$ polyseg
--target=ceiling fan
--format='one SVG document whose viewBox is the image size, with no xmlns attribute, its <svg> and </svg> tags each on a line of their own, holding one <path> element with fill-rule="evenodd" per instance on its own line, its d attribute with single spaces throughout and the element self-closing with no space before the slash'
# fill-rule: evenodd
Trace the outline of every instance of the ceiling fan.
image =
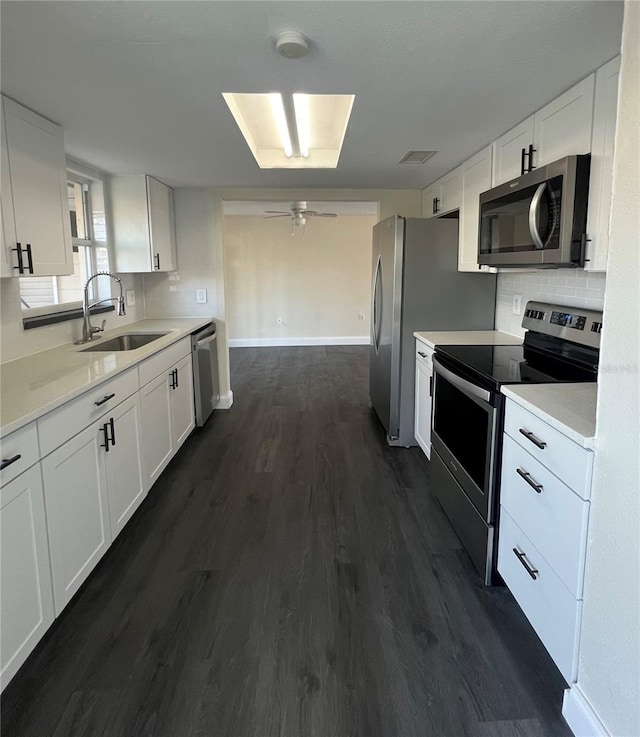
<svg viewBox="0 0 640 737">
<path fill-rule="evenodd" d="M 324 212 L 308 209 L 306 201 L 293 202 L 289 211 L 277 211 L 267 210 L 263 217 L 267 219 L 283 217 L 290 217 L 292 225 L 292 235 L 294 226 L 304 228 L 308 218 L 315 217 L 337 217 L 337 213 Z"/>
</svg>

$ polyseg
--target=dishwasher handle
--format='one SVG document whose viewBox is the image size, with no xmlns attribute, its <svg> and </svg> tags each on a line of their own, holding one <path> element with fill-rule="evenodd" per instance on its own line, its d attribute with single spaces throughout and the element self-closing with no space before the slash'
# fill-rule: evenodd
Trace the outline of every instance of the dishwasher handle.
<svg viewBox="0 0 640 737">
<path fill-rule="evenodd" d="M 212 342 L 216 339 L 216 331 L 208 334 L 204 337 L 197 340 L 195 344 L 196 348 L 202 347 Z"/>
</svg>

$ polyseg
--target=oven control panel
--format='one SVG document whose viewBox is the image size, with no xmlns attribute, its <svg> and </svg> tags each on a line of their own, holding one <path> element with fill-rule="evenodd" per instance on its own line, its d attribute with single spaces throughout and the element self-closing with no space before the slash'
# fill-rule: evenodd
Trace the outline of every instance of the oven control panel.
<svg viewBox="0 0 640 737">
<path fill-rule="evenodd" d="M 530 301 L 526 305 L 522 322 L 522 327 L 541 333 L 558 337 L 577 343 L 599 348 L 602 328 L 602 312 L 580 308 L 572 308 L 567 306 Z"/>
</svg>

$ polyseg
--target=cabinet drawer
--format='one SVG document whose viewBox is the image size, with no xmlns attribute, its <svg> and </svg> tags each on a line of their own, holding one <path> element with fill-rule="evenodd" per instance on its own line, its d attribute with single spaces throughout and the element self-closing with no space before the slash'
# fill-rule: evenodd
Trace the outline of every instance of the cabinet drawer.
<svg viewBox="0 0 640 737">
<path fill-rule="evenodd" d="M 505 432 L 548 469 L 584 499 L 589 499 L 593 460 L 593 453 L 581 447 L 532 413 L 509 399 L 506 404 L 505 423 Z M 542 448 L 537 444 L 544 444 Z"/>
<path fill-rule="evenodd" d="M 575 599 L 546 562 L 540 553 L 503 508 L 501 514 L 498 553 L 498 571 L 566 680 L 570 683 L 574 682 L 577 674 L 577 649 L 582 606 L 582 602 Z M 513 549 L 525 555 L 525 563 L 535 570 L 536 579 L 532 578 Z"/>
<path fill-rule="evenodd" d="M 177 342 L 140 363 L 138 368 L 139 372 L 140 386 L 141 387 L 168 370 L 183 358 L 191 353 L 191 347 L 190 338 L 187 337 Z"/>
<path fill-rule="evenodd" d="M 416 340 L 416 349 L 415 353 L 416 361 L 427 368 L 431 373 L 433 369 L 432 359 L 434 351 L 421 342 Z"/>
<path fill-rule="evenodd" d="M 3 467 L 0 471 L 0 482 L 4 485 L 35 464 L 39 459 L 39 449 L 36 423 L 33 422 L 4 437 L 0 442 L 0 454 Z"/>
<path fill-rule="evenodd" d="M 590 504 L 580 498 L 510 437 L 505 435 L 504 439 L 500 499 L 502 505 L 543 556 L 547 562 L 576 598 L 582 597 L 587 524 Z M 528 474 L 525 479 L 521 474 Z"/>
<path fill-rule="evenodd" d="M 96 420 L 108 412 L 125 399 L 138 390 L 138 382 L 137 369 L 134 367 L 97 386 L 49 413 L 37 421 L 42 456 L 44 457 Z"/>
</svg>

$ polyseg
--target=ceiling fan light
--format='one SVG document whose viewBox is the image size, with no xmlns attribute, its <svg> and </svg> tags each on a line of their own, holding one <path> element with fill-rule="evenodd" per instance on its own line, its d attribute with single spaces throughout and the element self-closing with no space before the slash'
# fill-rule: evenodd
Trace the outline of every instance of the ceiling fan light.
<svg viewBox="0 0 640 737">
<path fill-rule="evenodd" d="M 269 95 L 272 112 L 279 136 L 285 154 L 289 159 L 293 153 L 290 135 L 285 113 L 282 97 L 280 93 L 273 93 Z"/>
<path fill-rule="evenodd" d="M 310 142 L 309 98 L 307 94 L 299 93 L 294 93 L 293 99 L 299 150 L 301 156 L 306 158 L 309 156 Z"/>
</svg>

